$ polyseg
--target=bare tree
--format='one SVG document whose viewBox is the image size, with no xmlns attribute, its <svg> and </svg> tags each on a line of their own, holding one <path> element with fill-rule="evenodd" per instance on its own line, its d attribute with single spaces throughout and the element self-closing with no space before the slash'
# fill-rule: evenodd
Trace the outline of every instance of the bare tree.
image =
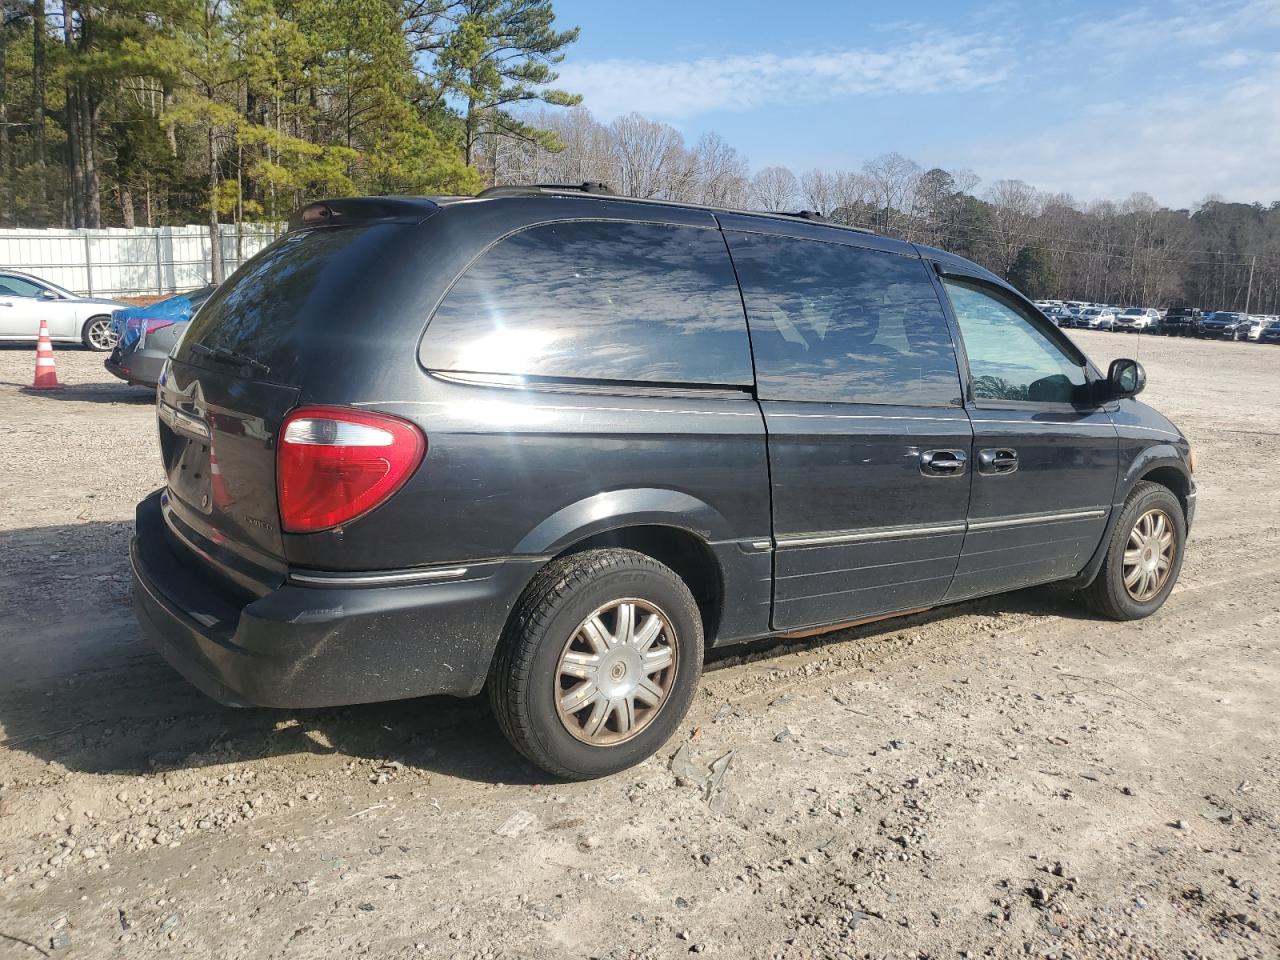
<svg viewBox="0 0 1280 960">
<path fill-rule="evenodd" d="M 700 138 L 693 151 L 695 163 L 698 201 L 712 205 L 733 207 L 746 205 L 748 166 L 746 160 L 717 134 L 709 133 Z"/>
<path fill-rule="evenodd" d="M 554 144 L 504 141 L 492 163 L 501 183 L 606 181 L 621 193 L 734 207 L 751 205 L 768 210 L 812 208 L 840 223 L 871 227 L 889 235 L 921 240 L 971 258 L 1007 276 L 1029 246 L 1046 266 L 1036 287 L 1065 298 L 1140 305 L 1166 305 L 1181 301 L 1234 309 L 1280 310 L 1280 207 L 1228 203 L 1211 195 L 1192 210 L 1169 210 L 1141 192 L 1120 203 L 1105 201 L 1080 204 L 1068 194 L 1043 194 L 1020 180 L 999 180 L 977 197 L 978 176 L 970 170 L 922 169 L 898 153 L 876 157 L 857 172 L 811 169 L 798 178 L 784 167 L 767 167 L 750 176 L 746 159 L 717 135 L 705 134 L 690 150 L 674 128 L 633 114 L 606 127 L 581 108 L 537 115 L 532 122 L 556 134 Z"/>
<path fill-rule="evenodd" d="M 987 196 L 991 211 L 991 228 L 993 253 L 998 272 L 1003 276 L 1007 276 L 1022 248 L 1035 233 L 1035 221 L 1042 208 L 1041 197 L 1034 188 L 1020 180 L 1000 180 L 992 184 Z"/>
<path fill-rule="evenodd" d="M 794 208 L 799 187 L 795 175 L 788 169 L 779 165 L 762 168 L 751 180 L 749 194 L 751 202 L 764 211 L 782 211 Z"/>
<path fill-rule="evenodd" d="M 804 201 L 806 208 L 828 216 L 832 213 L 836 205 L 835 197 L 836 175 L 817 169 L 812 169 L 802 174 L 800 182 Z"/>
<path fill-rule="evenodd" d="M 861 226 L 870 226 L 869 222 L 875 189 L 871 180 L 865 173 L 842 171 L 838 171 L 831 177 L 832 208 L 827 215 L 838 222 Z"/>
<path fill-rule="evenodd" d="M 870 181 L 873 188 L 879 228 L 886 233 L 898 233 L 900 225 L 910 213 L 913 204 L 916 185 L 920 176 L 920 168 L 915 162 L 894 152 L 881 155 L 864 164 L 863 171 Z"/>
<path fill-rule="evenodd" d="M 647 119 L 634 112 L 614 121 L 609 128 L 617 161 L 618 181 L 617 188 L 626 195 L 643 198 L 660 196 L 684 175 L 675 173 L 675 167 L 688 167 L 683 156 L 685 152 L 681 135 L 671 125 Z"/>
</svg>

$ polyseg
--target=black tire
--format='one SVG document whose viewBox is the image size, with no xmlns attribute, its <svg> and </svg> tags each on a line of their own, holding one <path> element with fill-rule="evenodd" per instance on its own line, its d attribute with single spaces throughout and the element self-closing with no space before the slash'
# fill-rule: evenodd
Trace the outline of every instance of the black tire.
<svg viewBox="0 0 1280 960">
<path fill-rule="evenodd" d="M 703 664 L 703 631 L 699 610 L 687 585 L 666 566 L 644 554 L 624 549 L 595 549 L 553 561 L 538 574 L 517 603 L 490 669 L 487 686 L 492 710 L 505 736 L 524 757 L 559 778 L 581 780 L 601 777 L 629 768 L 653 754 L 669 739 L 684 718 L 697 687 Z M 630 597 L 656 607 L 665 615 L 675 633 L 674 680 L 657 710 L 630 739 L 607 745 L 590 744 L 574 736 L 561 719 L 556 700 L 560 692 L 558 668 L 562 652 L 581 624 L 604 605 Z"/>
<path fill-rule="evenodd" d="M 1176 584 L 1183 561 L 1186 538 L 1186 524 L 1182 506 L 1177 497 L 1165 486 L 1142 480 L 1134 487 L 1113 530 L 1102 565 L 1092 583 L 1081 591 L 1081 597 L 1089 608 L 1102 616 L 1121 621 L 1140 619 L 1151 615 L 1162 606 Z M 1153 509 L 1160 509 L 1172 521 L 1174 553 L 1167 578 L 1161 588 L 1150 598 L 1141 602 L 1130 595 L 1124 584 L 1123 560 L 1130 536 L 1140 518 Z"/>
<path fill-rule="evenodd" d="M 111 319 L 110 315 L 100 315 L 89 318 L 82 327 L 82 333 L 81 337 L 82 343 L 86 348 L 98 352 L 109 352 L 114 345 L 114 341 L 109 342 L 100 335 L 99 331 L 105 327 L 105 331 L 109 335 Z"/>
</svg>

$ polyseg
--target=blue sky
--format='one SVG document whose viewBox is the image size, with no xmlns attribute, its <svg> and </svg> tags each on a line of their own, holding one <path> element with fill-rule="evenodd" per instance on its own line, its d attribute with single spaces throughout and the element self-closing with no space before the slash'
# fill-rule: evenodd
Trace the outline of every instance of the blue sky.
<svg viewBox="0 0 1280 960">
<path fill-rule="evenodd" d="M 1191 206 L 1210 194 L 1247 202 L 1280 200 L 1280 0 L 1208 0 L 1151 4 L 917 0 L 913 4 L 674 0 L 555 0 L 558 21 L 583 28 L 561 69 L 561 87 L 584 94 L 586 106 L 603 121 L 633 110 L 676 126 L 690 143 L 705 131 L 716 131 L 746 156 L 754 169 L 777 163 L 793 168 L 855 169 L 872 156 L 897 150 L 926 167 L 970 168 L 985 182 L 1013 176 L 1047 190 L 1069 192 L 1078 200 L 1122 199 L 1140 190 L 1171 206 Z"/>
</svg>

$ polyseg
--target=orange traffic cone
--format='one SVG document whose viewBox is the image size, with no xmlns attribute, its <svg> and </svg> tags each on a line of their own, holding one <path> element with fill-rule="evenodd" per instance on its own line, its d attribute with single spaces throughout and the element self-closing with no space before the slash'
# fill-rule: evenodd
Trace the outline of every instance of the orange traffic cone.
<svg viewBox="0 0 1280 960">
<path fill-rule="evenodd" d="M 210 449 L 210 464 L 211 484 L 214 503 L 220 508 L 224 508 L 234 502 L 233 498 L 221 472 L 212 443 Z"/>
<path fill-rule="evenodd" d="M 46 320 L 42 319 L 40 324 L 36 358 L 36 367 L 32 389 L 42 390 L 59 388 L 52 346 Z"/>
</svg>

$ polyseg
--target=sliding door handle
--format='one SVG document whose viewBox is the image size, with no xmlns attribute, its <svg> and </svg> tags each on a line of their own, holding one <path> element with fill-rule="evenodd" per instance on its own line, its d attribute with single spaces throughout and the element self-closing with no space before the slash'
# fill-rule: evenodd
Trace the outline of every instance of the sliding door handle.
<svg viewBox="0 0 1280 960">
<path fill-rule="evenodd" d="M 978 469 L 980 474 L 987 475 L 1001 475 L 1016 472 L 1019 463 L 1017 453 L 1014 449 L 1002 448 L 992 448 L 979 451 L 978 458 Z"/>
<path fill-rule="evenodd" d="M 920 455 L 920 470 L 923 475 L 934 477 L 949 477 L 964 475 L 968 457 L 966 451 L 953 449 L 923 451 Z"/>
</svg>

